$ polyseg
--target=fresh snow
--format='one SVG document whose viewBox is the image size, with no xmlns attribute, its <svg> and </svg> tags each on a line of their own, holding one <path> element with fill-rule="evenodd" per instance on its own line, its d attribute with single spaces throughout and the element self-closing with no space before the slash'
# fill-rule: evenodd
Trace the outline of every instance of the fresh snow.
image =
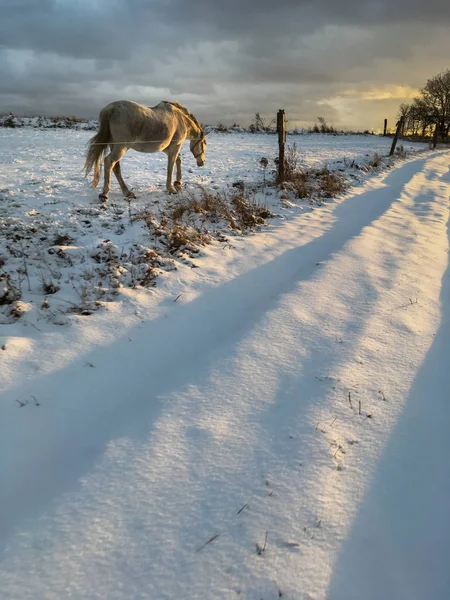
<svg viewBox="0 0 450 600">
<path fill-rule="evenodd" d="M 318 206 L 277 206 L 280 216 L 259 232 L 203 247 L 195 266 L 175 260 L 177 270 L 162 269 L 154 288 L 120 288 L 119 296 L 90 316 L 71 315 L 59 326 L 32 306 L 43 299 L 34 279 L 23 300 L 28 310 L 19 320 L 2 326 L 0 361 L 2 388 L 0 399 L 0 590 L 5 599 L 204 599 L 208 598 L 374 600 L 444 600 L 448 593 L 450 473 L 445 453 L 449 418 L 448 386 L 450 275 L 448 271 L 450 177 L 448 152 L 436 151 L 412 157 L 358 185 L 344 198 Z M 37 213 L 50 233 L 72 233 L 76 248 L 95 247 L 104 228 L 115 244 L 122 237 L 144 236 L 135 224 L 120 233 L 111 226 L 124 203 L 116 191 L 104 216 L 96 212 L 96 192 L 89 189 L 80 172 L 87 131 L 0 131 L 1 218 L 31 225 Z M 184 179 L 220 189 L 237 180 L 261 182 L 260 157 L 274 155 L 274 137 L 211 134 L 207 170 L 197 170 L 186 155 Z M 380 138 L 343 138 L 302 136 L 302 157 L 310 165 L 348 159 L 360 161 L 373 151 L 385 152 L 389 142 Z M 123 169 L 140 196 L 136 203 L 163 202 L 164 157 L 128 155 Z M 92 236 L 79 221 L 82 206 L 90 211 Z"/>
<path fill-rule="evenodd" d="M 157 224 L 163 210 L 174 201 L 165 194 L 166 157 L 162 154 L 144 155 L 130 151 L 122 161 L 124 175 L 139 198 L 131 203 L 124 202 L 115 179 L 108 204 L 100 205 L 96 193 L 88 185 L 82 171 L 84 154 L 91 132 L 62 130 L 4 129 L 0 131 L 1 164 L 0 171 L 0 266 L 7 259 L 5 270 L 12 276 L 13 285 L 22 292 L 17 308 L 23 315 L 19 323 L 45 331 L 48 323 L 64 326 L 74 322 L 70 313 L 92 312 L 98 305 L 115 301 L 119 289 L 126 288 L 119 298 L 121 308 L 134 317 L 148 301 L 148 291 L 136 302 L 139 292 L 128 293 L 130 288 L 139 289 L 141 281 L 147 281 L 147 288 L 159 274 L 158 287 L 165 281 L 176 290 L 177 281 L 189 282 L 190 294 L 202 276 L 191 272 L 197 266 L 190 251 L 169 255 L 139 217 L 148 213 Z M 291 201 L 288 193 L 283 199 L 268 185 L 273 178 L 276 135 L 244 135 L 235 133 L 227 135 L 210 134 L 207 168 L 198 169 L 187 147 L 183 153 L 186 188 L 195 191 L 200 184 L 211 193 L 234 193 L 233 184 L 239 182 L 251 191 L 256 188 L 255 199 L 270 208 L 274 214 L 283 218 L 314 209 L 308 203 Z M 316 168 L 324 164 L 342 173 L 352 182 L 360 183 L 375 152 L 386 154 L 391 140 L 377 136 L 351 136 L 305 135 L 291 137 L 288 143 L 297 145 L 301 161 L 305 166 Z M 216 239 L 231 234 L 226 223 L 205 223 L 200 219 L 198 226 L 212 233 Z M 0 324 L 13 324 L 17 315 L 11 313 L 11 304 L 0 302 Z M 267 168 L 263 169 L 260 163 L 262 157 L 270 159 Z M 178 269 L 178 280 L 165 274 Z M 414 151 L 425 148 L 422 144 L 405 148 Z M 4 292 L 4 281 L 0 281 L 0 299 Z"/>
</svg>

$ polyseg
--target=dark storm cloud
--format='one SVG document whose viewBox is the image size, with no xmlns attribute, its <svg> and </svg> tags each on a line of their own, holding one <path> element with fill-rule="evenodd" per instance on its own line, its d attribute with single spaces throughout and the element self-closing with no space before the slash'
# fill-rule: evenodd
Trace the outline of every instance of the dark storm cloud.
<svg viewBox="0 0 450 600">
<path fill-rule="evenodd" d="M 254 111 L 271 112 L 282 103 L 296 119 L 310 121 L 319 112 L 339 122 L 340 116 L 333 99 L 352 90 L 356 95 L 387 84 L 402 86 L 421 86 L 426 78 L 443 68 L 450 49 L 446 28 L 450 21 L 450 1 L 434 0 L 424 3 L 417 0 L 277 0 L 222 0 L 44 0 L 0 0 L 0 111 L 95 114 L 103 104 L 114 99 L 128 97 L 147 104 L 155 103 L 169 95 L 185 101 L 203 120 L 218 121 L 248 120 Z M 372 103 L 374 113 L 380 109 L 375 98 Z M 366 105 L 366 117 L 372 110 Z"/>
<path fill-rule="evenodd" d="M 278 39 L 313 33 L 327 25 L 348 25 L 366 27 L 399 22 L 441 23 L 450 20 L 450 3 L 444 0 L 430 0 L 425 4 L 418 0 L 381 0 L 375 1 L 331 0 L 226 0 L 219 2 L 211 0 L 75 0 L 1 0 L 0 47 L 52 52 L 76 58 L 119 58 L 129 56 L 136 46 L 175 48 L 188 42 L 231 40 L 247 43 L 253 40 L 276 45 Z"/>
<path fill-rule="evenodd" d="M 418 21 L 422 23 L 440 23 L 442 19 L 450 17 L 450 4 L 444 0 L 431 0 L 425 3 L 421 0 L 282 0 L 275 1 L 271 0 L 227 0 L 223 2 L 212 2 L 208 0 L 167 0 L 160 8 L 161 13 L 175 21 L 180 25 L 184 23 L 194 23 L 233 35 L 237 32 L 248 32 L 262 27 L 266 33 L 283 31 L 290 33 L 312 31 L 325 25 L 336 24 L 371 26 L 375 24 Z M 150 3 L 143 0 L 131 0 L 131 4 L 137 7 L 148 7 Z"/>
</svg>

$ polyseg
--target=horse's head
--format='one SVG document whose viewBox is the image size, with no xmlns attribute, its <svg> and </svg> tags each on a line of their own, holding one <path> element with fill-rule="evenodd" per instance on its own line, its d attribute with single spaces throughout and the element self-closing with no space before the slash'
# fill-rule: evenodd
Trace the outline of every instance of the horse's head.
<svg viewBox="0 0 450 600">
<path fill-rule="evenodd" d="M 205 154 L 207 142 L 206 141 L 206 135 L 202 132 L 201 138 L 192 139 L 190 142 L 190 149 L 199 167 L 204 166 L 206 159 Z"/>
</svg>

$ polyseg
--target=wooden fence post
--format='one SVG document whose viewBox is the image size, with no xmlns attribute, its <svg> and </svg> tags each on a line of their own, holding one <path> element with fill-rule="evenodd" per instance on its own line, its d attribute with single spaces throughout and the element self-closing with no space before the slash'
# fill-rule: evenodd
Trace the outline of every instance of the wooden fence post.
<svg viewBox="0 0 450 600">
<path fill-rule="evenodd" d="M 279 151 L 278 174 L 278 183 L 283 183 L 285 176 L 285 151 L 286 135 L 286 131 L 285 110 L 280 109 L 277 114 L 277 127 L 278 135 Z"/>
<path fill-rule="evenodd" d="M 396 145 L 404 124 L 404 118 L 403 115 L 397 123 L 397 127 L 395 135 L 392 143 L 391 148 L 389 155 L 390 156 L 394 155 Z"/>
<path fill-rule="evenodd" d="M 386 136 L 387 134 L 387 122 L 388 122 L 386 118 L 384 120 L 384 131 L 383 136 Z"/>
</svg>

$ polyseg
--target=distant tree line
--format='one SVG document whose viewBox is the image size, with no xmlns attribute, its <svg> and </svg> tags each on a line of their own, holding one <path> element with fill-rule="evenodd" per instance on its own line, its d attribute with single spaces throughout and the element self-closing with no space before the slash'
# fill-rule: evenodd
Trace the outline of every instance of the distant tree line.
<svg viewBox="0 0 450 600">
<path fill-rule="evenodd" d="M 440 138 L 448 138 L 450 129 L 450 69 L 429 79 L 423 89 L 420 90 L 419 96 L 413 99 L 411 103 L 402 103 L 399 108 L 398 117 L 405 117 L 404 135 L 423 137 L 432 135 L 437 127 L 437 131 Z"/>
</svg>

